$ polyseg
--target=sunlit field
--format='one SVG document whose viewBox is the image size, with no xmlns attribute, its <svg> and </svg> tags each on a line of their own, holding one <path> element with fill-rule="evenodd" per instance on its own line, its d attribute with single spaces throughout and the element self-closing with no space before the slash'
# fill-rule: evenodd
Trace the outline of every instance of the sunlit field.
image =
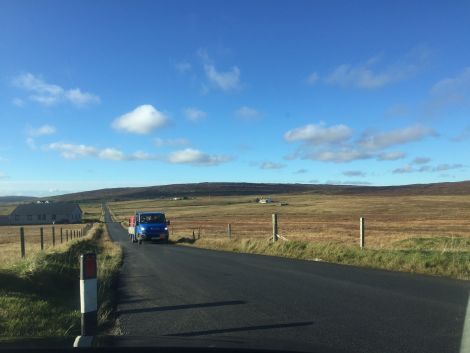
<svg viewBox="0 0 470 353">
<path fill-rule="evenodd" d="M 53 247 L 53 226 L 55 229 L 55 245 L 59 246 L 60 244 L 72 239 L 77 236 L 79 230 L 84 228 L 86 224 L 60 224 L 54 225 L 48 224 L 46 225 L 30 225 L 24 226 L 25 246 L 25 253 L 27 257 L 33 255 L 41 250 L 40 241 L 40 229 L 43 228 L 43 239 L 44 251 Z M 20 239 L 20 226 L 0 226 L 0 267 L 4 268 L 19 260 L 21 256 Z M 99 220 L 101 217 L 101 204 L 81 204 L 80 206 L 84 213 L 83 217 L 85 221 L 95 219 Z M 4 205 L 0 207 L 0 214 L 7 215 L 15 208 L 15 205 Z M 62 234 L 62 243 L 61 241 L 61 232 Z"/>
<path fill-rule="evenodd" d="M 278 213 L 279 234 L 290 240 L 300 240 L 355 245 L 359 244 L 359 217 L 365 217 L 366 247 L 373 249 L 403 249 L 418 246 L 435 250 L 460 250 L 470 248 L 465 238 L 470 238 L 470 196 L 353 196 L 279 195 L 273 197 L 273 204 L 259 204 L 255 202 L 256 196 L 232 197 L 204 197 L 187 200 L 145 200 L 108 203 L 118 220 L 126 222 L 129 216 L 137 210 L 146 211 L 164 211 L 171 221 L 170 234 L 173 239 L 190 236 L 194 230 L 197 235 L 200 229 L 202 238 L 227 238 L 227 224 L 231 224 L 233 238 L 268 239 L 272 233 L 272 213 Z M 280 201 L 288 203 L 280 207 Z"/>
</svg>

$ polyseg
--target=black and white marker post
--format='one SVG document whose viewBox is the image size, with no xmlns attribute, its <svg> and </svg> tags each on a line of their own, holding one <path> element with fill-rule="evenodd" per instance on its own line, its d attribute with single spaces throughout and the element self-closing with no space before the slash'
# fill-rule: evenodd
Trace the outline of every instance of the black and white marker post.
<svg viewBox="0 0 470 353">
<path fill-rule="evenodd" d="M 96 334 L 97 324 L 97 275 L 96 254 L 92 253 L 80 255 L 80 293 L 81 315 L 81 336 L 93 336 Z"/>
</svg>

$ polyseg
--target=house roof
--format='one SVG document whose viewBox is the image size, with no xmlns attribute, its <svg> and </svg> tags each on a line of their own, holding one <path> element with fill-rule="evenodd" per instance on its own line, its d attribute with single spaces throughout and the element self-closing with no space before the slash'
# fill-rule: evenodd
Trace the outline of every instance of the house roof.
<svg viewBox="0 0 470 353">
<path fill-rule="evenodd" d="M 18 205 L 14 211 L 10 214 L 28 214 L 32 215 L 37 214 L 66 214 L 71 213 L 78 208 L 82 213 L 82 211 L 77 203 L 61 202 L 52 202 L 48 203 L 34 203 L 24 204 Z"/>
</svg>

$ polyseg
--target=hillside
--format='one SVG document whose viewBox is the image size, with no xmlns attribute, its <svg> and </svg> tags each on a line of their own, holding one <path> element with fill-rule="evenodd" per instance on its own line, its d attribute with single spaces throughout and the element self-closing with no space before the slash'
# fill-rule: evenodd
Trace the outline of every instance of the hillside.
<svg viewBox="0 0 470 353">
<path fill-rule="evenodd" d="M 342 195 L 386 195 L 390 196 L 397 195 L 470 195 L 470 181 L 394 186 L 382 186 L 378 187 L 370 186 L 332 185 L 304 184 L 277 184 L 255 183 L 211 183 L 177 184 L 143 187 L 115 188 L 97 190 L 61 195 L 49 198 L 53 200 L 64 201 L 127 200 L 149 198 L 164 198 L 177 196 L 181 197 L 242 195 L 256 195 L 263 196 L 276 194 L 289 193 L 333 194 Z"/>
</svg>

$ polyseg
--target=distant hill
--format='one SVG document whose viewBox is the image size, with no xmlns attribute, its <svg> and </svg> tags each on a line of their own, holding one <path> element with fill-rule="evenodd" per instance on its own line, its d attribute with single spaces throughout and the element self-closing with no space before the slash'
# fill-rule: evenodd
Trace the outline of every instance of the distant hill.
<svg viewBox="0 0 470 353">
<path fill-rule="evenodd" d="M 11 203 L 24 202 L 28 202 L 33 201 L 38 199 L 36 197 L 28 196 L 0 196 L 0 203 Z"/>
<path fill-rule="evenodd" d="M 128 200 L 148 198 L 164 198 L 171 197 L 219 196 L 252 195 L 262 196 L 287 193 L 302 193 L 346 195 L 458 195 L 470 195 L 470 180 L 460 182 L 453 182 L 426 184 L 418 184 L 398 186 L 364 186 L 342 185 L 308 184 L 281 184 L 259 183 L 209 183 L 175 184 L 144 187 L 112 188 L 81 192 L 49 197 L 50 200 L 65 201 L 86 201 L 109 200 Z"/>
</svg>

